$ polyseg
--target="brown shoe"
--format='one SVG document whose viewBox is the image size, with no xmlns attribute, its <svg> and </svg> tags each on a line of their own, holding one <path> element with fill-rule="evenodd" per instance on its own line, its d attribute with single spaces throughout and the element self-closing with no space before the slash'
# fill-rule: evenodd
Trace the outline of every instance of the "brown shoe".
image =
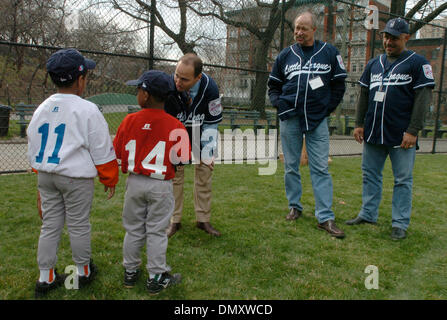
<svg viewBox="0 0 447 320">
<path fill-rule="evenodd" d="M 212 227 L 210 223 L 208 222 L 197 222 L 196 227 L 203 230 L 209 234 L 210 234 L 217 237 L 221 236 L 221 233 Z"/>
<path fill-rule="evenodd" d="M 334 221 L 335 220 L 329 220 L 317 226 L 319 229 L 327 231 L 331 236 L 338 238 L 344 238 L 345 236 L 344 232 L 342 230 L 338 229 Z"/>
<path fill-rule="evenodd" d="M 286 217 L 286 220 L 296 220 L 301 217 L 302 213 L 301 211 L 300 211 L 296 208 L 291 208 L 290 211 Z"/>
<path fill-rule="evenodd" d="M 167 230 L 167 236 L 170 237 L 174 235 L 181 227 L 181 223 L 171 223 L 168 229 Z"/>
</svg>

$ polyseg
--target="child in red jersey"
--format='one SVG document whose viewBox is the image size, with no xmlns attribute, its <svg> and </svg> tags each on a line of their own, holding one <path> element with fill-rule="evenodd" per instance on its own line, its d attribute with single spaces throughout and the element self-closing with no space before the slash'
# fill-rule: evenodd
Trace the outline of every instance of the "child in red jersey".
<svg viewBox="0 0 447 320">
<path fill-rule="evenodd" d="M 137 101 L 143 110 L 127 115 L 119 127 L 114 142 L 117 158 L 121 160 L 121 168 L 123 173 L 130 172 L 127 182 L 123 212 L 123 225 L 126 231 L 123 247 L 124 286 L 129 288 L 134 286 L 140 274 L 141 256 L 141 249 L 146 242 L 148 274 L 147 287 L 151 294 L 156 294 L 165 288 L 181 281 L 180 274 L 169 274 L 171 269 L 166 262 L 166 253 L 168 242 L 166 231 L 174 209 L 174 201 L 172 180 L 175 175 L 175 165 L 188 162 L 190 157 L 190 144 L 188 134 L 182 123 L 178 120 L 164 111 L 164 103 L 170 91 L 169 76 L 163 72 L 154 70 L 146 71 L 138 80 L 130 80 L 126 84 L 138 86 Z"/>
</svg>

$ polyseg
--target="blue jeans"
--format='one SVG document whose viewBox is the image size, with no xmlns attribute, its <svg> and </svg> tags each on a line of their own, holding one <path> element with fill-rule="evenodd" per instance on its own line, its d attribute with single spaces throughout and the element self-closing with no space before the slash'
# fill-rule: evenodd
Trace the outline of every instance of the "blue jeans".
<svg viewBox="0 0 447 320">
<path fill-rule="evenodd" d="M 305 133 L 305 139 L 308 156 L 310 174 L 315 200 L 315 215 L 320 224 L 328 220 L 334 220 L 334 214 L 331 208 L 332 204 L 333 189 L 332 180 L 328 170 L 329 140 L 327 117 L 316 128 Z M 286 195 L 289 204 L 289 208 L 296 208 L 301 211 L 303 210 L 301 202 L 302 189 L 301 178 L 299 170 L 301 153 L 303 142 L 303 132 L 300 127 L 298 117 L 293 117 L 280 122 L 280 132 L 283 154 L 284 152 L 285 178 L 285 187 Z"/>
<path fill-rule="evenodd" d="M 409 226 L 412 204 L 412 189 L 413 179 L 412 174 L 415 158 L 415 147 L 408 149 L 397 148 L 370 144 L 364 142 L 362 161 L 363 181 L 362 206 L 359 217 L 371 222 L 376 222 L 379 214 L 379 209 L 382 193 L 382 182 L 383 178 L 382 173 L 387 156 L 389 155 L 391 161 L 394 178 L 394 185 L 392 201 L 392 227 L 397 227 L 406 230 Z"/>
</svg>

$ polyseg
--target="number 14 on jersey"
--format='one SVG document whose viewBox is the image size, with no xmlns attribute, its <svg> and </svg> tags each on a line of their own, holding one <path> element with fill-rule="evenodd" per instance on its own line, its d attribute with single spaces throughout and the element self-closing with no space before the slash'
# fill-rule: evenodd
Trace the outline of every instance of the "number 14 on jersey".
<svg viewBox="0 0 447 320">
<path fill-rule="evenodd" d="M 155 146 L 144 159 L 141 163 L 143 168 L 148 170 L 152 170 L 155 172 L 150 174 L 151 177 L 157 179 L 164 180 L 167 167 L 164 165 L 166 141 L 159 141 Z M 135 164 L 136 140 L 131 140 L 125 145 L 125 150 L 129 152 L 128 161 L 128 171 L 134 172 Z M 155 164 L 150 163 L 155 157 Z"/>
</svg>

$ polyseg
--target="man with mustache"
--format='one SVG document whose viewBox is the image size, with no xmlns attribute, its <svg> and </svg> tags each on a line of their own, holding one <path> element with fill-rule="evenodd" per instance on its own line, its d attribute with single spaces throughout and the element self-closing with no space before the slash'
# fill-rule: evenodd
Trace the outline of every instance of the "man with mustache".
<svg viewBox="0 0 447 320">
<path fill-rule="evenodd" d="M 289 210 L 285 220 L 291 221 L 296 220 L 302 215 L 303 207 L 301 203 L 302 187 L 299 169 L 304 133 L 310 173 L 315 200 L 315 215 L 318 221 L 317 228 L 327 231 L 332 237 L 343 238 L 346 234 L 335 225 L 335 216 L 332 210 L 332 199 L 333 191 L 332 180 L 328 170 L 329 136 L 327 118 L 336 108 L 341 101 L 345 90 L 345 79 L 347 75 L 342 59 L 337 49 L 328 43 L 317 40 L 314 37 L 317 28 L 315 15 L 307 11 L 297 16 L 295 20 L 294 36 L 296 43 L 282 50 L 276 59 L 268 81 L 269 95 L 272 105 L 276 107 L 280 121 L 280 130 L 282 147 L 284 155 L 285 175 L 285 188 Z"/>
<path fill-rule="evenodd" d="M 356 218 L 346 221 L 347 225 L 355 225 L 367 223 L 376 224 L 379 214 L 378 210 L 381 199 L 382 187 L 382 173 L 386 158 L 390 156 L 394 178 L 394 186 L 392 204 L 392 225 L 391 238 L 395 240 L 404 239 L 410 222 L 413 178 L 412 174 L 415 158 L 415 153 L 418 148 L 417 134 L 423 127 L 425 111 L 432 99 L 432 90 L 435 84 L 430 64 L 425 58 L 406 48 L 406 44 L 410 37 L 408 24 L 403 18 L 396 18 L 388 21 L 384 30 L 381 32 L 385 53 L 369 61 L 360 80 L 361 91 L 356 112 L 356 127 L 353 133 L 355 140 L 360 143 L 364 142 L 362 161 L 363 180 L 362 205 L 360 212 Z"/>
</svg>

